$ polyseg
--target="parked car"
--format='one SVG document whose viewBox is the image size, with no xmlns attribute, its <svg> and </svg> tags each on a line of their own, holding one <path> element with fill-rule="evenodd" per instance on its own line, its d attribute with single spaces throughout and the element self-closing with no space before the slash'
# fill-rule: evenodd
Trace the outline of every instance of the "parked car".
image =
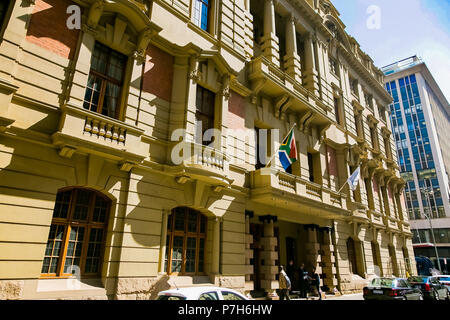
<svg viewBox="0 0 450 320">
<path fill-rule="evenodd" d="M 234 290 L 225 288 L 209 286 L 204 286 L 202 287 L 193 287 L 172 289 L 164 291 L 158 293 L 158 297 L 157 300 L 250 300 L 245 296 L 238 292 Z"/>
<path fill-rule="evenodd" d="M 420 289 L 426 299 L 430 299 L 437 300 L 446 299 L 450 300 L 450 294 L 448 289 L 444 285 L 440 283 L 437 276 L 426 277 L 428 276 L 414 276 L 407 279 L 414 288 Z"/>
<path fill-rule="evenodd" d="M 439 282 L 445 286 L 446 286 L 449 292 L 450 292 L 450 275 L 438 275 L 434 277 L 438 278 Z"/>
<path fill-rule="evenodd" d="M 401 278 L 390 278 L 384 277 L 382 278 L 374 278 L 369 285 L 363 288 L 363 296 L 365 300 L 423 300 L 423 296 L 422 292 L 418 289 L 411 286 L 409 282 L 405 279 Z"/>
</svg>

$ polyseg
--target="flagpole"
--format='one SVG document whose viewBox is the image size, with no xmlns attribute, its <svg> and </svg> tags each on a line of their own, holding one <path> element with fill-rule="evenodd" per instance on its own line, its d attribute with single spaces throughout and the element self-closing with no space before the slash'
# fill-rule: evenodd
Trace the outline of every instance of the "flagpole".
<svg viewBox="0 0 450 320">
<path fill-rule="evenodd" d="M 278 150 L 279 152 L 280 147 L 278 147 L 278 149 L 276 151 L 272 156 L 269 161 L 266 165 L 265 168 L 269 167 L 268 166 L 273 160 L 277 154 Z M 294 123 L 294 124 L 290 130 L 289 130 L 288 134 L 284 137 L 282 141 L 284 141 L 289 135 L 292 131 L 296 125 L 296 123 Z"/>
</svg>

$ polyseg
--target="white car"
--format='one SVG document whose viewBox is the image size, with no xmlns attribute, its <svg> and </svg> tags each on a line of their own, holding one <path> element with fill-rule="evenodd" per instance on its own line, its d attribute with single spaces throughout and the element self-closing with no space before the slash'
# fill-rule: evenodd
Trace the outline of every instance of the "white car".
<svg viewBox="0 0 450 320">
<path fill-rule="evenodd" d="M 434 277 L 437 278 L 441 284 L 443 284 L 448 290 L 450 293 L 450 275 L 438 275 Z"/>
<path fill-rule="evenodd" d="M 225 288 L 209 286 L 203 286 L 201 287 L 193 287 L 173 289 L 163 291 L 159 292 L 157 300 L 236 300 L 251 300 L 246 297 L 240 293 L 234 290 Z"/>
</svg>

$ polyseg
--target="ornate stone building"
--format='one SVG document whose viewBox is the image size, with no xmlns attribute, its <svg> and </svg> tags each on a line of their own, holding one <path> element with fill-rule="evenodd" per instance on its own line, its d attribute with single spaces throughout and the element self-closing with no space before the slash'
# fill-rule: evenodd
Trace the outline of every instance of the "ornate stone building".
<svg viewBox="0 0 450 320">
<path fill-rule="evenodd" d="M 0 82 L 0 299 L 69 298 L 93 298 L 128 299 L 154 298 L 157 291 L 176 285 L 214 284 L 249 292 L 263 291 L 272 295 L 278 287 L 278 265 L 286 265 L 291 260 L 321 274 L 323 285 L 344 292 L 359 290 L 376 272 L 383 275 L 415 273 L 410 229 L 402 197 L 404 181 L 400 179 L 386 107 L 393 101 L 383 86 L 383 74 L 347 33 L 334 6 L 327 0 L 139 0 L 9 0 L 1 3 Z M 286 174 L 276 156 L 269 168 L 263 168 L 294 124 L 298 160 Z M 343 184 L 359 165 L 363 174 L 355 192 Z M 200 139 L 205 129 L 219 129 L 209 147 Z"/>
</svg>

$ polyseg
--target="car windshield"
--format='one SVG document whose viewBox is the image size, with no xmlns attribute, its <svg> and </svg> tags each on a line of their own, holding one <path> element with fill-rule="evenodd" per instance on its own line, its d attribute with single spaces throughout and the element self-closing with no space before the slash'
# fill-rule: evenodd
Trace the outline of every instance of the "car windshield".
<svg viewBox="0 0 450 320">
<path fill-rule="evenodd" d="M 371 285 L 374 286 L 379 287 L 392 288 L 394 285 L 394 279 L 378 278 L 376 278 L 372 280 Z"/>
<path fill-rule="evenodd" d="M 160 295 L 159 297 L 158 295 L 158 300 L 186 300 L 186 297 L 177 296 L 173 295 Z"/>
<path fill-rule="evenodd" d="M 417 283 L 426 283 L 427 281 L 427 277 L 412 277 L 408 278 L 409 283 L 410 282 Z"/>
</svg>

